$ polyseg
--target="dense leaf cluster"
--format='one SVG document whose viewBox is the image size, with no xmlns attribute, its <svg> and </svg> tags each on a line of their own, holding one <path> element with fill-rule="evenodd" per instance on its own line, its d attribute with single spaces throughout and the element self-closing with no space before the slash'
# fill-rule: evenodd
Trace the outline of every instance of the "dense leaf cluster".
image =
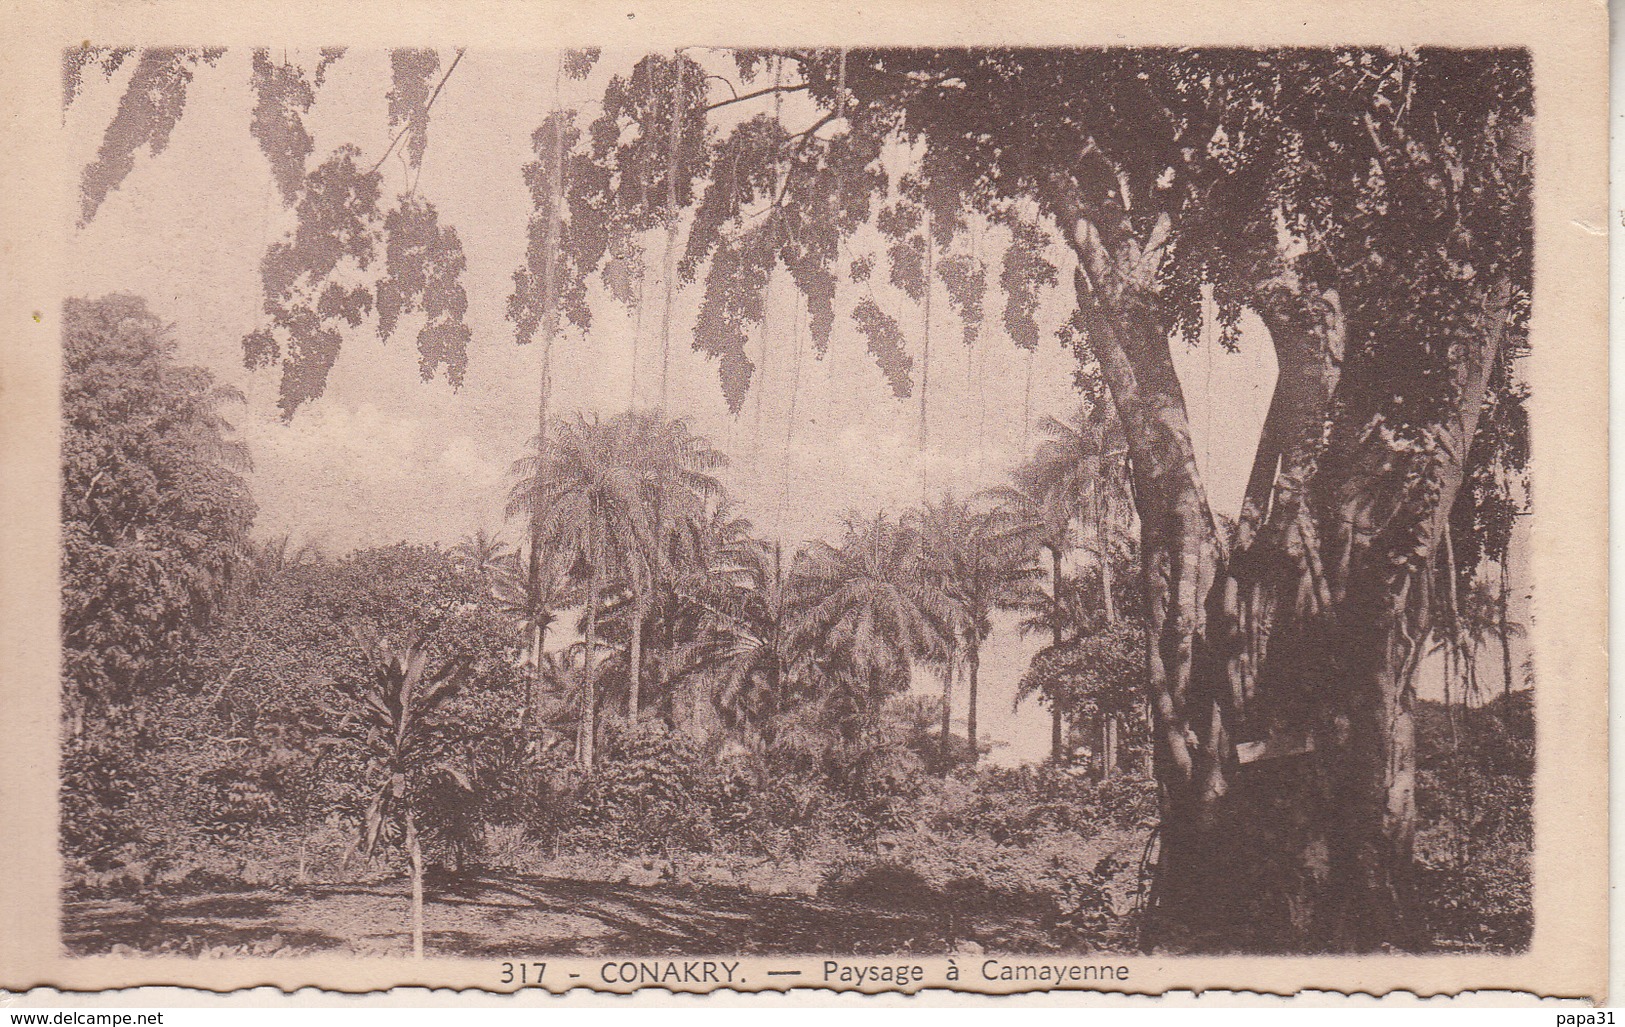
<svg viewBox="0 0 1625 1027">
<path fill-rule="evenodd" d="M 1089 289 L 1110 291 L 1125 265 L 1153 281 L 1161 319 L 1195 341 L 1209 295 L 1223 328 L 1219 342 L 1234 346 L 1242 311 L 1282 276 L 1339 291 L 1350 325 L 1346 374 L 1361 381 L 1333 417 L 1349 432 L 1386 431 L 1396 447 L 1427 446 L 1458 385 L 1451 370 L 1463 338 L 1486 331 L 1486 308 L 1512 303 L 1511 335 L 1522 338 L 1530 283 L 1529 124 L 1533 113 L 1528 55 L 1515 50 L 1245 49 L 926 49 L 741 51 L 733 54 L 741 85 L 729 83 L 700 51 L 647 55 L 607 80 L 599 113 L 582 129 L 575 112 L 559 107 L 535 131 L 537 160 L 524 170 L 534 200 L 525 265 L 517 272 L 509 312 L 522 342 L 559 316 L 584 329 L 593 322 L 585 282 L 597 272 L 619 303 L 641 302 L 646 232 L 664 228 L 683 281 L 706 280 L 693 345 L 718 360 L 724 395 L 737 411 L 756 371 L 745 344 L 765 315 L 764 290 L 780 264 L 807 301 L 814 347 L 826 349 L 836 320 L 836 284 L 865 232 L 878 232 L 892 284 L 918 302 L 934 266 L 971 338 L 980 329 L 984 243 L 995 225 L 1009 226 L 1002 256 L 1003 328 L 1019 347 L 1032 349 L 1042 336 L 1036 311 L 1064 268 L 1049 251 L 1058 240 L 1075 248 Z M 432 210 L 408 199 L 390 219 L 377 210 L 381 185 L 340 148 L 324 165 L 312 197 L 302 169 L 312 145 L 302 121 L 336 52 L 324 52 L 313 76 L 260 50 L 253 55 L 254 126 L 285 201 L 322 231 L 347 227 L 348 239 L 430 230 Z M 250 363 L 284 360 L 284 413 L 320 394 L 344 327 L 369 312 L 371 288 L 332 280 L 338 264 L 299 245 L 268 257 L 266 326 L 246 341 Z M 137 148 L 164 149 L 196 66 L 217 61 L 218 51 L 145 50 L 83 190 L 86 220 L 129 172 Z M 463 263 L 455 233 L 444 228 L 435 244 L 398 247 L 442 295 L 422 299 L 430 318 L 420 337 L 425 375 L 444 368 L 455 383 L 466 361 L 467 336 L 451 284 Z M 441 61 L 433 51 L 394 50 L 388 112 L 414 193 Z M 855 323 L 898 397 L 913 391 L 896 311 L 871 294 L 853 299 Z M 82 47 L 64 55 L 64 99 L 72 100 L 87 66 L 114 75 L 130 52 Z M 562 52 L 554 78 L 586 79 L 597 63 L 596 51 Z M 352 247 L 353 273 L 368 262 Z"/>
<path fill-rule="evenodd" d="M 244 479 L 249 457 L 220 408 L 240 395 L 216 384 L 209 371 L 174 363 L 175 343 L 167 327 L 135 297 L 112 296 L 96 301 L 72 299 L 64 304 L 61 489 L 63 669 L 72 710 L 125 702 L 145 690 L 172 684 L 186 665 L 194 640 L 216 617 L 240 557 L 256 509 Z"/>
</svg>

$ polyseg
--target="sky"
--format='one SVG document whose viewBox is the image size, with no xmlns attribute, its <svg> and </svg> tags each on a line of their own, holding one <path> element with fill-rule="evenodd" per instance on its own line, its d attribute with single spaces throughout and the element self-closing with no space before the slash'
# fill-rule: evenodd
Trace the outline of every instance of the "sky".
<svg viewBox="0 0 1625 1027">
<path fill-rule="evenodd" d="M 238 50 L 197 71 L 184 115 L 162 155 L 137 154 L 134 169 L 89 225 L 71 230 L 69 295 L 135 293 L 172 326 L 180 360 L 205 366 L 248 397 L 245 407 L 227 412 L 251 450 L 258 533 L 316 540 L 330 553 L 405 540 L 451 544 L 480 528 L 518 537 L 503 515 L 510 467 L 535 433 L 541 347 L 517 345 L 504 313 L 512 273 L 523 262 L 529 201 L 521 175 L 532 133 L 553 106 L 552 55 L 468 51 L 432 108 L 428 147 L 416 188 L 462 237 L 473 336 L 464 386 L 419 381 L 412 318 L 384 345 L 369 321 L 348 334 L 324 395 L 284 423 L 277 408 L 278 371 L 245 371 L 241 339 L 260 324 L 260 256 L 292 226 L 250 125 L 249 52 Z M 1073 356 L 1049 334 L 1071 311 L 1064 291 L 1053 291 L 1039 311 L 1046 338 L 1030 356 L 1002 333 L 995 264 L 981 338 L 968 349 L 940 285 L 934 299 L 928 451 L 919 448 L 918 398 L 895 400 L 849 317 L 857 287 L 842 284 L 830 351 L 816 360 L 791 285 L 779 278 L 770 286 L 767 320 L 749 348 L 760 374 L 738 416 L 727 413 L 714 365 L 687 341 L 702 289 L 683 288 L 674 300 L 668 406 L 732 458 L 723 479 L 759 532 L 789 544 L 838 535 L 843 516 L 917 504 L 924 487 L 966 495 L 1000 483 L 1036 442 L 1036 421 L 1077 410 Z M 1235 516 L 1276 371 L 1266 332 L 1251 316 L 1244 318 L 1238 353 L 1173 343 L 1201 471 L 1216 512 Z M 657 302 L 641 322 L 608 299 L 594 275 L 592 331 L 566 330 L 554 346 L 554 414 L 613 414 L 631 404 L 635 350 L 640 404 L 652 404 L 661 360 Z M 333 66 L 305 124 L 316 135 L 312 166 L 339 144 L 355 143 L 370 166 L 388 147 L 388 53 L 353 50 Z M 1002 615 L 983 655 L 980 718 L 1000 764 L 1041 759 L 1049 745 L 1048 715 L 1034 704 L 1012 709 L 1015 685 L 1041 640 L 1018 638 L 1012 617 Z M 133 59 L 109 82 L 92 70 L 63 123 L 73 168 L 92 161 L 134 65 Z M 631 68 L 635 55 L 607 54 L 588 82 L 566 85 L 563 100 L 591 118 L 606 75 Z M 919 318 L 900 293 L 875 285 L 883 309 L 906 324 L 911 355 L 920 358 Z M 384 163 L 386 196 L 404 190 L 407 170 L 393 159 Z M 1050 256 L 1070 285 L 1070 258 L 1058 246 Z M 786 103 L 780 113 L 792 128 L 806 113 Z M 659 274 L 659 243 L 651 241 L 651 278 Z M 317 55 L 290 53 L 287 58 L 311 69 Z"/>
</svg>

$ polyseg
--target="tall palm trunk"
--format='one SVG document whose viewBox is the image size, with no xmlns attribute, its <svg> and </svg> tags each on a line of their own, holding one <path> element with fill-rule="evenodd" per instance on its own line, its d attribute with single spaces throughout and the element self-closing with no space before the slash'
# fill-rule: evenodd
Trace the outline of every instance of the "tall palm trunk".
<svg viewBox="0 0 1625 1027">
<path fill-rule="evenodd" d="M 646 270 L 640 272 L 636 298 L 636 311 L 631 343 L 631 374 L 628 409 L 634 410 L 638 409 L 638 381 L 639 343 L 643 327 L 645 298 L 644 300 Z"/>
<path fill-rule="evenodd" d="M 762 417 L 763 399 L 769 380 L 769 365 L 771 354 L 771 338 L 768 328 L 768 315 L 773 275 L 770 271 L 761 291 L 761 307 L 763 315 L 759 333 L 761 344 L 761 361 L 754 378 L 756 382 L 751 447 L 751 459 L 753 468 L 760 463 L 762 452 Z"/>
<path fill-rule="evenodd" d="M 1104 474 L 1104 461 L 1102 461 L 1102 474 L 1095 480 L 1096 500 L 1095 504 L 1097 553 L 1100 565 L 1102 604 L 1105 619 L 1108 624 L 1115 624 L 1117 619 L 1114 595 L 1113 573 L 1108 528 Z"/>
<path fill-rule="evenodd" d="M 973 765 L 979 762 L 978 727 L 977 709 L 978 705 L 979 653 L 979 641 L 973 638 L 967 642 L 968 697 L 967 733 L 971 746 L 970 758 Z"/>
<path fill-rule="evenodd" d="M 782 533 L 784 516 L 790 495 L 790 476 L 801 364 L 801 297 L 799 291 L 792 290 L 792 315 L 791 320 L 793 353 L 792 372 L 782 463 L 782 485 L 775 534 Z"/>
<path fill-rule="evenodd" d="M 920 452 L 922 501 L 929 497 L 928 459 L 929 443 L 928 398 L 930 374 L 930 351 L 931 336 L 934 248 L 930 207 L 924 207 L 923 223 L 924 245 L 923 329 L 919 421 L 919 448 Z"/>
<path fill-rule="evenodd" d="M 577 761 L 580 768 L 588 774 L 593 770 L 595 759 L 596 721 L 596 669 L 594 665 L 596 650 L 597 626 L 597 612 L 599 601 L 599 541 L 596 524 L 591 527 L 590 559 L 587 606 L 581 711 L 578 728 L 577 749 Z"/>
<path fill-rule="evenodd" d="M 546 445 L 551 385 L 551 354 L 558 327 L 558 257 L 562 235 L 562 207 L 564 199 L 563 166 L 563 119 L 560 102 L 563 52 L 555 56 L 553 127 L 549 181 L 550 201 L 543 272 L 544 298 L 540 384 L 539 382 L 537 450 L 539 475 L 546 473 Z M 533 523 L 529 567 L 531 587 L 540 595 L 543 541 L 539 527 Z M 533 694 L 539 696 L 545 687 L 542 654 L 542 637 L 545 629 L 538 626 L 535 635 L 535 662 L 532 678 Z"/>
<path fill-rule="evenodd" d="M 943 774 L 947 775 L 951 748 L 951 722 L 954 681 L 958 663 L 956 645 L 950 643 L 943 679 L 943 699 L 940 738 L 940 755 L 943 762 Z"/>
<path fill-rule="evenodd" d="M 535 662 L 533 672 L 526 684 L 528 693 L 521 720 L 521 733 L 527 737 L 536 721 L 536 714 L 545 690 L 544 668 L 543 661 L 545 649 L 546 626 L 538 620 L 532 630 L 532 650 Z"/>
<path fill-rule="evenodd" d="M 530 553 L 528 561 L 528 587 L 530 591 L 531 615 L 536 621 L 532 629 L 532 653 L 534 661 L 529 681 L 529 698 L 522 726 L 527 733 L 533 722 L 532 712 L 545 688 L 543 656 L 546 630 L 541 618 L 540 598 L 542 590 L 541 532 L 533 527 Z M 541 461 L 546 458 L 539 439 L 538 467 L 540 472 Z M 543 429 L 545 433 L 545 410 L 546 404 L 544 387 L 542 406 Z"/>
<path fill-rule="evenodd" d="M 1057 652 L 1065 639 L 1061 613 L 1062 563 L 1061 547 L 1057 544 L 1049 546 L 1052 563 L 1052 643 Z M 1058 698 L 1052 703 L 1051 746 L 1051 759 L 1058 764 L 1064 761 L 1065 753 L 1065 732 L 1064 713 Z"/>
<path fill-rule="evenodd" d="M 1453 752 L 1459 748 L 1457 715 L 1451 693 L 1451 685 L 1460 673 L 1461 655 L 1459 644 L 1461 635 L 1457 589 L 1457 571 L 1453 548 L 1452 534 L 1448 524 L 1443 530 L 1444 572 L 1447 576 L 1448 621 L 1446 627 L 1448 633 L 1446 646 L 1447 666 L 1444 687 L 1444 701 Z"/>
<path fill-rule="evenodd" d="M 643 630 L 647 601 L 641 590 L 634 600 L 630 630 L 629 665 L 629 690 L 627 708 L 628 722 L 635 722 L 639 716 L 643 643 Z"/>
<path fill-rule="evenodd" d="M 773 743 L 780 710 L 782 705 L 787 667 L 785 656 L 788 644 L 786 628 L 785 585 L 782 556 L 782 542 L 776 539 L 773 543 L 773 580 L 774 584 L 771 629 L 771 635 L 773 658 L 767 714 L 764 720 L 763 739 L 770 747 Z"/>
<path fill-rule="evenodd" d="M 1497 610 L 1497 626 L 1503 666 L 1503 683 L 1504 697 L 1509 700 L 1513 689 L 1509 621 L 1509 607 L 1510 589 L 1507 569 L 1508 555 L 1503 554 L 1500 562 Z"/>
<path fill-rule="evenodd" d="M 649 580 L 638 586 L 632 615 L 629 676 L 628 719 L 635 721 L 640 709 L 643 656 L 643 636 L 644 622 L 647 618 L 651 594 L 659 592 L 662 585 L 665 535 L 664 505 L 661 493 L 657 491 L 654 497 L 656 551 L 649 567 Z M 662 605 L 661 622 L 667 622 L 666 611 Z M 638 575 L 634 572 L 632 580 L 637 581 Z M 662 643 L 657 635 L 656 646 Z"/>
<path fill-rule="evenodd" d="M 1100 568 L 1102 609 L 1107 625 L 1115 624 L 1117 618 L 1115 605 L 1111 553 L 1108 531 L 1108 519 L 1106 506 L 1105 461 L 1101 460 L 1101 473 L 1095 480 L 1096 499 L 1095 505 L 1097 552 Z M 1117 765 L 1118 717 L 1115 712 L 1102 714 L 1101 778 L 1110 779 L 1114 774 Z M 1103 431 L 1099 449 L 1104 450 L 1105 442 Z"/>
</svg>

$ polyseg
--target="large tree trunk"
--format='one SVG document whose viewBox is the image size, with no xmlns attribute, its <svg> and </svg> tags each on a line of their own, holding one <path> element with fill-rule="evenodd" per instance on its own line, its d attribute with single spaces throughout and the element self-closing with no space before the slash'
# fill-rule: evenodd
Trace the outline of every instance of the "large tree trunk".
<svg viewBox="0 0 1625 1027">
<path fill-rule="evenodd" d="M 1147 680 L 1162 812 L 1148 944 L 1201 950 L 1360 951 L 1417 944 L 1408 895 L 1415 827 L 1415 750 L 1407 669 L 1426 631 L 1420 583 L 1457 490 L 1506 313 L 1502 302 L 1481 337 L 1451 356 L 1461 400 L 1430 455 L 1385 445 L 1370 415 L 1350 416 L 1385 394 L 1379 366 L 1344 373 L 1344 316 L 1336 292 L 1283 271 L 1258 285 L 1253 306 L 1270 330 L 1280 372 L 1232 551 L 1217 534 L 1192 452 L 1186 406 L 1168 349 L 1171 324 L 1159 307 L 1153 249 L 1170 237 L 1165 223 L 1141 239 L 1124 214 L 1084 205 L 1063 190 L 1060 209 L 1081 262 L 1076 289 L 1085 328 L 1127 433 L 1140 521 L 1147 616 Z"/>
<path fill-rule="evenodd" d="M 954 678 L 957 672 L 957 655 L 955 646 L 950 645 L 944 670 L 940 739 L 939 744 L 944 776 L 948 773 L 951 753 L 951 725 Z"/>
</svg>

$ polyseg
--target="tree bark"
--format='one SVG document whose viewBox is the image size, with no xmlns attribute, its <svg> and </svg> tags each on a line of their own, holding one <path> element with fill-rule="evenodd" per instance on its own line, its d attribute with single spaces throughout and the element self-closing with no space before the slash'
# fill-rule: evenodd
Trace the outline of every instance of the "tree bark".
<svg viewBox="0 0 1625 1027">
<path fill-rule="evenodd" d="M 1284 260 L 1256 286 L 1254 307 L 1270 331 L 1281 369 L 1234 544 L 1218 537 L 1192 452 L 1186 407 L 1169 351 L 1170 322 L 1159 305 L 1156 250 L 1171 234 L 1165 221 L 1138 235 L 1123 208 L 1083 201 L 1077 187 L 1063 182 L 1052 204 L 1079 258 L 1077 294 L 1085 329 L 1123 423 L 1133 465 L 1134 498 L 1141 522 L 1147 636 L 1146 669 L 1162 814 L 1147 941 L 1154 946 L 1201 950 L 1358 951 L 1417 944 L 1409 897 L 1415 818 L 1415 743 L 1405 669 L 1425 634 L 1426 610 L 1418 584 L 1461 482 L 1463 466 L 1510 305 L 1506 288 L 1486 297 L 1485 332 L 1450 355 L 1460 402 L 1436 434 L 1434 453 L 1387 445 L 1376 413 L 1352 416 L 1365 400 L 1387 396 L 1380 366 L 1344 372 L 1344 315 L 1336 290 L 1299 278 Z"/>
<path fill-rule="evenodd" d="M 1144 778 L 1154 778 L 1155 772 L 1154 749 L 1151 745 L 1142 748 L 1138 771 Z M 1148 705 L 1142 699 L 1139 705 L 1138 712 L 1141 718 L 1145 723 L 1149 723 L 1151 718 Z"/>
</svg>

